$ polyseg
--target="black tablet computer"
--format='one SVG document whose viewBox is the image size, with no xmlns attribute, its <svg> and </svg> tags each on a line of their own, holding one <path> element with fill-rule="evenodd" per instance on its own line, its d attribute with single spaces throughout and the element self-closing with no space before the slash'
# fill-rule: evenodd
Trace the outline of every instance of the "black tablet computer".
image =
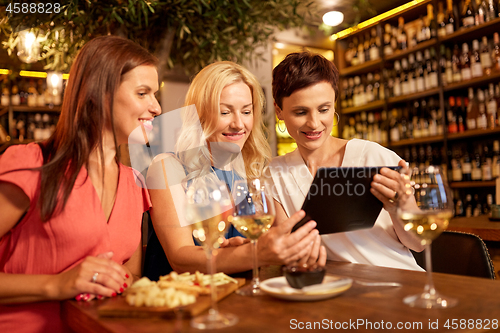
<svg viewBox="0 0 500 333">
<path fill-rule="evenodd" d="M 307 215 L 293 227 L 292 232 L 299 228 L 308 221 L 313 220 L 317 222 L 317 228 L 320 234 L 327 234 L 365 229 L 373 227 L 384 205 L 370 192 L 371 184 L 374 175 L 380 172 L 381 167 L 337 167 L 333 168 L 322 168 L 318 169 L 302 207 Z M 402 167 L 386 166 L 391 169 L 398 170 Z"/>
</svg>

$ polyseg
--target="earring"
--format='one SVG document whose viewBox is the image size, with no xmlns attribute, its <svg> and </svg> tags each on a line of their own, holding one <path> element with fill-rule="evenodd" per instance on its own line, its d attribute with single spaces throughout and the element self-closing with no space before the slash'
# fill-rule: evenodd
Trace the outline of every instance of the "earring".
<svg viewBox="0 0 500 333">
<path fill-rule="evenodd" d="M 286 129 L 286 126 L 285 129 L 282 130 L 280 126 L 281 121 L 278 120 L 277 126 L 279 131 L 282 133 L 285 133 Z"/>
<path fill-rule="evenodd" d="M 340 120 L 340 118 L 339 113 L 335 112 L 336 118 L 337 116 L 337 120 L 336 124 L 334 121 L 333 127 L 337 126 L 339 124 Z"/>
</svg>

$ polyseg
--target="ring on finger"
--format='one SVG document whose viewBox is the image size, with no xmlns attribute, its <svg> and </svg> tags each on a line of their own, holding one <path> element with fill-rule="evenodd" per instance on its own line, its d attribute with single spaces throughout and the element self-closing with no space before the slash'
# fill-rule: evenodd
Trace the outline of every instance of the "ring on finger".
<svg viewBox="0 0 500 333">
<path fill-rule="evenodd" d="M 92 277 L 91 281 L 92 283 L 96 283 L 97 282 L 97 278 L 99 274 L 98 272 L 95 272 L 93 276 Z"/>
</svg>

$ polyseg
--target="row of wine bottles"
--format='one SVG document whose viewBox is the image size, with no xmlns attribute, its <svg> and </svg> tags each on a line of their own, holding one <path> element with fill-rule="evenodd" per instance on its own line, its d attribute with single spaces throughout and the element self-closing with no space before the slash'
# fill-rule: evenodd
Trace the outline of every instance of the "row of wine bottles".
<svg viewBox="0 0 500 333">
<path fill-rule="evenodd" d="M 491 211 L 491 207 L 494 201 L 494 196 L 489 192 L 486 196 L 480 197 L 479 194 L 466 194 L 465 199 L 464 199 L 455 193 L 455 217 L 476 217 L 482 215 L 490 215 Z"/>
<path fill-rule="evenodd" d="M 54 131 L 59 118 L 58 113 L 47 113 L 43 114 L 37 113 L 15 113 L 15 117 L 10 128 L 11 138 L 22 142 L 26 139 L 30 140 L 41 141 L 49 138 Z"/>
<path fill-rule="evenodd" d="M 2 81 L 0 89 L 1 94 L 0 97 L 0 106 L 10 106 L 8 105 L 16 106 L 25 105 L 31 107 L 36 107 L 56 105 L 60 105 L 62 101 L 62 96 L 59 92 L 55 94 L 47 89 L 46 80 L 22 77 L 18 77 L 12 80 L 8 80 L 6 74 Z"/>
<path fill-rule="evenodd" d="M 443 9 L 443 3 L 438 3 L 438 9 L 437 18 L 435 20 L 434 9 L 431 4 L 427 4 L 427 16 L 422 16 L 415 22 L 410 22 L 405 25 L 405 21 L 403 17 L 398 17 L 398 27 L 385 24 L 384 29 L 383 38 L 380 38 L 375 27 L 364 35 L 358 34 L 354 35 L 349 41 L 348 47 L 345 53 L 345 57 L 346 67 L 351 66 L 355 66 L 371 60 L 379 59 L 381 55 L 381 49 L 385 56 L 389 56 L 398 51 L 408 49 L 437 36 L 443 36 L 451 34 L 460 29 L 464 29 L 483 24 L 496 18 L 500 17 L 500 0 L 477 0 L 473 2 L 470 0 L 465 0 L 460 7 L 454 4 L 452 0 L 447 0 L 447 7 L 445 13 Z"/>
</svg>

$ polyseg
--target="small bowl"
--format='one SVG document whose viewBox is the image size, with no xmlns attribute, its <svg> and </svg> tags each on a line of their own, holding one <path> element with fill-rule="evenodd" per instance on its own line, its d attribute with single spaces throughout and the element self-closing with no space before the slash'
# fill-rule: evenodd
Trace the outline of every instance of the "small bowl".
<svg viewBox="0 0 500 333">
<path fill-rule="evenodd" d="M 283 267 L 283 272 L 285 276 L 287 281 L 291 287 L 298 289 L 311 285 L 318 284 L 322 283 L 325 275 L 325 271 L 324 267 L 320 267 L 316 266 L 312 267 L 288 266 Z"/>
</svg>

